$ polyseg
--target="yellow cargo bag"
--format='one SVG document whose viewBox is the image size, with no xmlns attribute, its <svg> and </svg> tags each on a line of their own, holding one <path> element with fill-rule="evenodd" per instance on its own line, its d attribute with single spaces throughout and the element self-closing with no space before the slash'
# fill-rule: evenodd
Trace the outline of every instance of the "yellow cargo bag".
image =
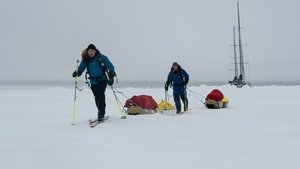
<svg viewBox="0 0 300 169">
<path fill-rule="evenodd" d="M 169 102 L 165 100 L 166 101 L 162 100 L 157 106 L 157 110 L 171 110 L 176 108 Z"/>
</svg>

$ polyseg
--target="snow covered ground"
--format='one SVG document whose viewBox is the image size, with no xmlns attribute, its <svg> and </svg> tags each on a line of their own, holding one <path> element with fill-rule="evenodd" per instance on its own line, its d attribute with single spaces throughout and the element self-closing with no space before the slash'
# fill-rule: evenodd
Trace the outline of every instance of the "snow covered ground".
<svg viewBox="0 0 300 169">
<path fill-rule="evenodd" d="M 0 149 L 1 169 L 81 169 L 92 168 L 115 169 L 248 169 L 300 169 L 300 113 L 299 109 L 300 91 L 300 86 L 270 86 L 238 88 L 226 85 L 224 86 L 208 86 L 188 87 L 193 91 L 205 96 L 214 88 L 220 89 L 229 99 L 229 107 L 225 109 L 212 110 L 206 109 L 202 103 L 191 94 L 189 96 L 189 106 L 192 110 L 180 116 L 168 116 L 160 114 L 133 116 L 128 116 L 126 120 L 121 119 L 111 90 L 107 87 L 107 115 L 111 116 L 108 121 L 94 128 L 88 127 L 88 119 L 96 117 L 96 110 L 92 94 L 88 88 L 78 93 L 76 116 L 76 126 L 71 126 L 72 119 L 73 89 L 67 88 L 14 88 L 0 87 Z M 134 95 L 145 94 L 152 95 L 158 103 L 164 98 L 163 88 L 119 88 L 129 97 Z M 118 95 L 123 103 L 126 99 L 122 95 Z"/>
</svg>

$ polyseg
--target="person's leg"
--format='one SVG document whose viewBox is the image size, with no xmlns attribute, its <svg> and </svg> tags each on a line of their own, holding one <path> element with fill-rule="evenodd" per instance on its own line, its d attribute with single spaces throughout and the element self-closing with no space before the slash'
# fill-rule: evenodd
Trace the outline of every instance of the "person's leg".
<svg viewBox="0 0 300 169">
<path fill-rule="evenodd" d="M 184 95 L 180 95 L 182 101 L 184 105 L 184 111 L 187 111 L 188 109 L 188 100 L 186 96 L 187 95 L 182 94 Z"/>
<path fill-rule="evenodd" d="M 98 84 L 99 88 L 98 91 L 99 89 L 99 96 L 98 94 L 99 100 L 99 104 L 98 102 L 99 108 L 98 115 L 98 119 L 102 119 L 105 115 L 106 104 L 105 97 L 105 92 L 107 85 L 107 83 L 105 82 L 100 83 Z"/>
<path fill-rule="evenodd" d="M 105 115 L 106 102 L 105 101 L 105 92 L 107 84 L 106 82 L 104 83 L 100 83 L 95 86 L 92 86 L 92 90 L 95 97 L 95 101 L 98 111 L 98 119 L 102 119 Z"/>
<path fill-rule="evenodd" d="M 180 85 L 179 92 L 180 90 L 179 94 L 180 92 L 180 97 L 183 103 L 184 107 L 184 111 L 187 111 L 188 109 L 188 102 L 186 90 L 185 86 L 182 85 L 181 87 Z"/>
<path fill-rule="evenodd" d="M 180 96 L 178 85 L 173 85 L 173 94 L 176 110 L 176 112 L 179 113 L 181 112 L 181 109 Z"/>
<path fill-rule="evenodd" d="M 92 85 L 91 88 L 94 96 L 95 102 L 98 112 L 99 112 L 99 108 L 100 110 L 99 105 L 99 96 L 98 92 L 99 94 L 98 85 Z"/>
<path fill-rule="evenodd" d="M 177 113 L 181 112 L 181 107 L 180 98 L 179 94 L 174 94 L 174 99 L 176 110 Z"/>
</svg>

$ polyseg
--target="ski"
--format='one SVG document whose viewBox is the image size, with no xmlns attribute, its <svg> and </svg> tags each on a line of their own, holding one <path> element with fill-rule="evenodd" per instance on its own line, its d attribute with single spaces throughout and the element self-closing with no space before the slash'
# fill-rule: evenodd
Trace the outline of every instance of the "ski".
<svg viewBox="0 0 300 169">
<path fill-rule="evenodd" d="M 89 124 L 91 128 L 95 127 L 96 126 L 101 123 L 102 123 L 108 119 L 109 117 L 110 116 L 106 116 L 101 120 L 100 121 L 97 119 L 93 120 L 89 120 Z"/>
<path fill-rule="evenodd" d="M 97 122 L 90 124 L 91 129 L 92 128 L 103 122 L 104 121 L 97 121 Z"/>
<path fill-rule="evenodd" d="M 97 122 L 99 120 L 97 119 L 89 119 L 89 124 L 91 125 L 93 123 Z"/>
</svg>

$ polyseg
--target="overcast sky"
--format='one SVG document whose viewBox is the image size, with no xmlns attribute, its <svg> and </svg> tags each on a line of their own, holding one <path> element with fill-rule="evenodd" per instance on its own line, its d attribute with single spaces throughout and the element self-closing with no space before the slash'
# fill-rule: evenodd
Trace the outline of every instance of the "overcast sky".
<svg viewBox="0 0 300 169">
<path fill-rule="evenodd" d="M 81 57 L 82 50 L 92 43 L 104 54 L 108 56 L 114 65 L 120 81 L 142 81 L 146 80 L 165 81 L 172 62 L 176 61 L 189 73 L 192 81 L 222 81 L 226 82 L 232 78 L 233 72 L 227 71 L 232 68 L 233 54 L 232 26 L 237 24 L 237 9 L 235 0 L 25 0 L 0 0 L 0 19 L 1 23 L 0 32 L 0 81 L 72 81 L 71 75 L 76 66 L 76 60 Z M 244 60 L 250 64 L 245 65 L 247 81 L 281 81 L 285 82 L 300 81 L 299 69 L 300 59 L 300 28 L 299 24 L 300 12 L 300 0 L 240 0 L 240 9 L 242 29 L 242 37 L 244 44 Z"/>
</svg>

